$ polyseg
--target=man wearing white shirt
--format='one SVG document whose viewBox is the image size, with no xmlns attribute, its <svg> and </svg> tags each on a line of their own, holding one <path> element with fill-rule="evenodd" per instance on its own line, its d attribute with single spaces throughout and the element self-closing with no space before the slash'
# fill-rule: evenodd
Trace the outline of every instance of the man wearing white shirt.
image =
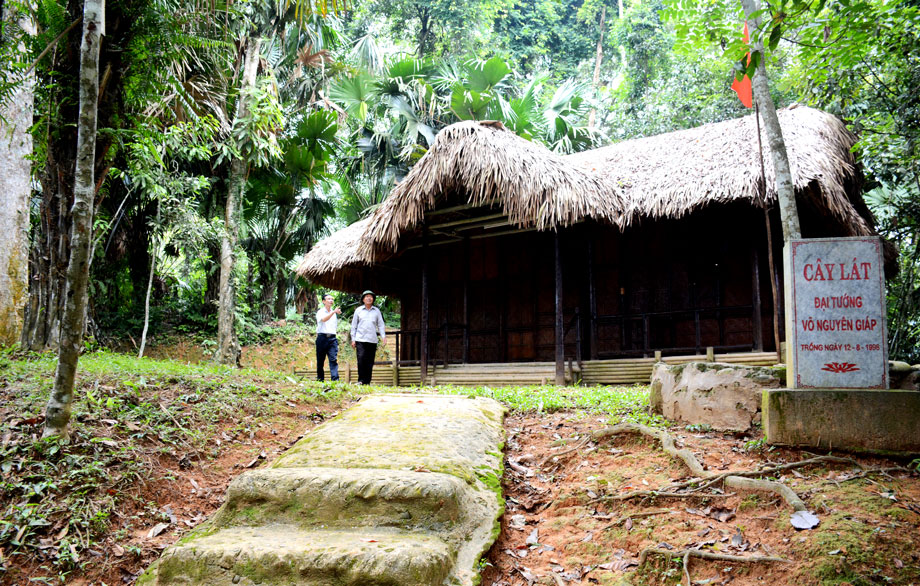
<svg viewBox="0 0 920 586">
<path fill-rule="evenodd" d="M 339 381 L 337 358 L 338 346 L 336 335 L 337 327 L 337 316 L 341 313 L 341 309 L 337 307 L 333 309 L 333 297 L 326 293 L 323 297 L 323 306 L 316 313 L 317 325 L 317 337 L 315 346 L 317 354 L 317 381 L 324 381 L 324 363 L 327 356 L 329 360 L 330 373 L 332 381 Z"/>
<path fill-rule="evenodd" d="M 353 317 L 351 329 L 352 346 L 356 349 L 359 383 L 367 385 L 371 384 L 372 371 L 374 363 L 379 333 L 381 345 L 386 343 L 385 324 L 381 312 L 377 307 L 373 306 L 376 296 L 372 291 L 368 290 L 362 294 L 363 305 L 357 308 Z"/>
</svg>

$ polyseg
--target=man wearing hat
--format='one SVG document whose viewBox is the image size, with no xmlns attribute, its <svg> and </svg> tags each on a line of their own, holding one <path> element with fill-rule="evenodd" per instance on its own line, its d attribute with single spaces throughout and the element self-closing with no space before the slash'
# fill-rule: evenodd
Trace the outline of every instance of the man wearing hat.
<svg viewBox="0 0 920 586">
<path fill-rule="evenodd" d="M 360 384 L 370 384 L 375 357 L 379 331 L 380 343 L 386 344 L 385 324 L 380 310 L 373 305 L 376 296 L 371 290 L 367 290 L 362 293 L 363 305 L 357 308 L 352 319 L 351 332 L 352 345 L 356 351 L 358 367 L 358 379 Z"/>
</svg>

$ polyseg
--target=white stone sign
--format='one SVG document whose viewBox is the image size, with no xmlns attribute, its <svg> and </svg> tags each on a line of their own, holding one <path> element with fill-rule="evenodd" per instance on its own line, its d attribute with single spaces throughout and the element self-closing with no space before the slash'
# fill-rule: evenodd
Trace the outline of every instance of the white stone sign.
<svg viewBox="0 0 920 586">
<path fill-rule="evenodd" d="M 796 388 L 888 388 L 888 377 L 885 298 L 882 246 L 878 237 L 837 238 L 793 240 L 787 249 L 791 279 L 793 306 L 789 308 L 791 335 L 792 379 L 787 383 Z"/>
</svg>

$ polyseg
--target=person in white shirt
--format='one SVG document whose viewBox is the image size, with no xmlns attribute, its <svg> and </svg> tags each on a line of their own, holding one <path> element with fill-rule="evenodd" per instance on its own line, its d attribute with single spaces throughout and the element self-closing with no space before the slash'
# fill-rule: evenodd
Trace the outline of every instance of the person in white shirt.
<svg viewBox="0 0 920 586">
<path fill-rule="evenodd" d="M 337 316 L 342 313 L 340 307 L 332 308 L 333 300 L 332 295 L 326 294 L 322 298 L 323 306 L 317 312 L 316 316 L 317 324 L 317 337 L 315 345 L 317 356 L 317 381 L 324 381 L 324 362 L 328 355 L 331 381 L 339 381 L 337 358 L 338 344 L 336 336 L 337 326 Z"/>
<path fill-rule="evenodd" d="M 385 324 L 381 312 L 377 307 L 373 306 L 376 296 L 372 291 L 368 290 L 362 294 L 363 305 L 357 308 L 352 320 L 351 331 L 352 346 L 356 351 L 358 366 L 358 375 L 359 383 L 367 385 L 371 384 L 372 371 L 374 363 L 379 332 L 381 345 L 386 343 Z"/>
</svg>

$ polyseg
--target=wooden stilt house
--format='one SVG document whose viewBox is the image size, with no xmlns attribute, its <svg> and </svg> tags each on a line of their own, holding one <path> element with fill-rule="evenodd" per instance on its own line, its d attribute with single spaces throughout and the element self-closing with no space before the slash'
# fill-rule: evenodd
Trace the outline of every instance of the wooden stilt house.
<svg viewBox="0 0 920 586">
<path fill-rule="evenodd" d="M 402 300 L 397 376 L 405 380 L 429 380 L 432 372 L 459 364 L 504 364 L 506 370 L 562 382 L 566 377 L 593 382 L 624 382 L 646 378 L 655 357 L 702 355 L 707 351 L 738 361 L 773 361 L 782 323 L 781 235 L 770 153 L 764 153 L 764 183 L 753 116 L 562 156 L 525 140 L 495 123 L 462 122 L 442 130 L 430 150 L 373 214 L 318 243 L 302 261 L 297 271 L 311 281 L 335 289 L 356 292 L 369 288 Z M 835 116 L 800 106 L 779 112 L 792 167 L 804 237 L 873 235 L 873 220 L 860 195 L 860 174 L 851 149 L 856 139 Z M 483 367 L 457 382 L 489 382 L 489 368 Z M 630 358 L 619 367 L 610 363 Z"/>
</svg>

